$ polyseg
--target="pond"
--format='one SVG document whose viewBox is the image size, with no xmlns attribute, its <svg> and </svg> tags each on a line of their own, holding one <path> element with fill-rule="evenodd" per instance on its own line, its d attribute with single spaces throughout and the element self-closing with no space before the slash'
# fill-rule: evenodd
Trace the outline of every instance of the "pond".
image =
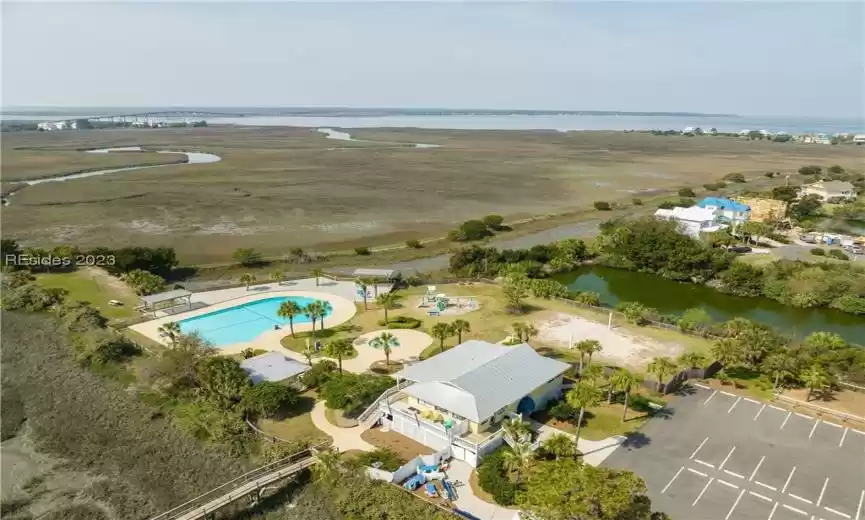
<svg viewBox="0 0 865 520">
<path fill-rule="evenodd" d="M 565 284 L 573 291 L 589 291 L 599 293 L 603 304 L 613 306 L 622 301 L 636 301 L 653 308 L 664 314 L 680 314 L 688 309 L 698 307 L 704 309 L 717 321 L 724 321 L 737 317 L 743 317 L 766 324 L 797 337 L 803 337 L 813 332 L 820 331 L 835 332 L 851 342 L 865 345 L 865 317 L 848 314 L 833 309 L 819 308 L 805 309 L 790 307 L 764 297 L 740 297 L 725 294 L 704 285 L 676 282 L 649 274 L 598 266 L 589 266 L 573 272 L 557 275 L 555 279 Z"/>
</svg>

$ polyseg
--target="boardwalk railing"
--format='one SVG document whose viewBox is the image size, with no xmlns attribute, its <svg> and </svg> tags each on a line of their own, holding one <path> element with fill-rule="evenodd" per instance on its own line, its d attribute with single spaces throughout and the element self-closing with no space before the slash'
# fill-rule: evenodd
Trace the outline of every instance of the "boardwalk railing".
<svg viewBox="0 0 865 520">
<path fill-rule="evenodd" d="M 778 394 L 774 394 L 773 398 L 795 406 L 800 406 L 817 411 L 822 414 L 832 415 L 841 419 L 844 421 L 853 421 L 865 424 L 865 418 L 857 415 L 848 413 L 817 405 L 813 403 L 803 401 L 795 399 Z"/>
<path fill-rule="evenodd" d="M 190 500 L 170 510 L 151 518 L 151 520 L 194 520 L 205 516 L 237 500 L 266 485 L 302 470 L 314 464 L 318 449 L 327 445 L 323 444 L 300 451 L 285 458 L 255 469 Z"/>
<path fill-rule="evenodd" d="M 383 400 L 400 391 L 413 383 L 412 381 L 404 380 L 395 386 L 387 389 L 357 417 L 359 423 L 366 425 L 367 421 L 372 418 L 374 414 L 378 411 L 379 405 Z"/>
</svg>

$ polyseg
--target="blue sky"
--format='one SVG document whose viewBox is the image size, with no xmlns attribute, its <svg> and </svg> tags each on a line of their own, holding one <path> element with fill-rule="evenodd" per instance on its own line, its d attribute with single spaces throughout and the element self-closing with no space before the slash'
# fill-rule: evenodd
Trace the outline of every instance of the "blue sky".
<svg viewBox="0 0 865 520">
<path fill-rule="evenodd" d="M 624 3 L 283 3 L 2 3 L 2 100 L 4 106 L 46 105 L 63 106 L 314 106 L 503 108 L 721 112 L 747 115 L 865 117 L 865 2 L 832 3 L 729 2 L 723 3 L 648 2 Z"/>
</svg>

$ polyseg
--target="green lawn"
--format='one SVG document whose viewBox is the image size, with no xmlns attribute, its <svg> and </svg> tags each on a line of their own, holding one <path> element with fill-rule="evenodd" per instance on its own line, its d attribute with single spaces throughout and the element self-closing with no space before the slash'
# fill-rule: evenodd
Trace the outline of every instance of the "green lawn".
<svg viewBox="0 0 865 520">
<path fill-rule="evenodd" d="M 257 426 L 263 431 L 287 441 L 314 440 L 326 440 L 330 437 L 317 428 L 312 422 L 310 413 L 315 403 L 315 393 L 307 392 L 302 394 L 297 405 L 285 413 L 283 417 L 278 417 L 260 420 Z"/>
<path fill-rule="evenodd" d="M 652 415 L 653 411 L 648 406 L 649 398 L 641 394 L 633 394 L 631 398 L 631 405 L 628 410 L 626 420 L 622 422 L 624 407 L 621 401 L 621 397 L 614 398 L 614 402 L 609 405 L 605 402 L 598 406 L 586 410 L 584 417 L 584 423 L 580 432 L 581 438 L 596 441 L 602 440 L 615 435 L 624 435 L 637 431 Z M 533 415 L 536 420 L 550 426 L 573 434 L 576 433 L 576 421 L 560 421 L 548 416 L 545 410 Z M 662 401 L 657 398 L 652 398 L 652 401 Z"/>
<path fill-rule="evenodd" d="M 120 280 L 112 277 L 103 271 L 94 269 L 81 269 L 70 272 L 58 273 L 44 273 L 36 276 L 36 283 L 45 288 L 60 288 L 68 291 L 67 300 L 87 302 L 97 309 L 109 320 L 122 320 L 132 318 L 136 316 L 134 308 L 138 303 L 137 296 Z M 117 300 L 123 302 L 122 306 L 112 306 L 108 304 L 108 300 Z"/>
</svg>

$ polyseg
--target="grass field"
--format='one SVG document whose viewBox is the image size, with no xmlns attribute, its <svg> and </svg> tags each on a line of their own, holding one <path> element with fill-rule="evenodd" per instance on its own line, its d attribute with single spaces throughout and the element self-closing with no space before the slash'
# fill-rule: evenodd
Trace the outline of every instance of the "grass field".
<svg viewBox="0 0 865 520">
<path fill-rule="evenodd" d="M 268 127 L 212 127 L 152 131 L 120 130 L 11 134 L 3 139 L 3 153 L 13 150 L 18 159 L 4 164 L 4 179 L 33 175 L 35 163 L 50 152 L 20 149 L 39 147 L 57 151 L 61 166 L 72 149 L 140 144 L 145 147 L 208 151 L 224 158 L 219 163 L 175 166 L 30 187 L 17 193 L 12 205 L 2 209 L 6 233 L 30 244 L 76 243 L 81 246 L 168 245 L 176 247 L 184 263 L 225 263 L 236 247 L 255 247 L 274 257 L 295 246 L 322 251 L 365 245 L 401 244 L 405 239 L 441 236 L 457 222 L 495 212 L 513 221 L 533 216 L 588 211 L 595 199 L 628 201 L 635 196 L 648 197 L 656 190 L 671 191 L 684 186 L 696 187 L 736 170 L 756 180 L 766 170 L 792 172 L 804 164 L 835 164 L 855 168 L 865 155 L 859 147 L 798 145 L 720 138 L 692 138 L 616 132 L 478 131 L 363 129 L 353 135 L 373 142 L 330 141 L 312 129 Z M 442 148 L 420 149 L 392 143 L 439 143 Z"/>
<path fill-rule="evenodd" d="M 129 166 L 178 163 L 185 160 L 184 156 L 161 154 L 154 152 L 123 152 L 99 154 L 84 153 L 79 151 L 57 150 L 25 150 L 15 149 L 4 144 L 2 149 L 3 163 L 3 182 L 11 182 L 22 180 L 28 180 L 56 175 L 100 169 L 109 169 Z"/>
<path fill-rule="evenodd" d="M 138 304 L 137 296 L 121 281 L 96 268 L 83 268 L 71 272 L 57 273 L 46 273 L 37 275 L 36 283 L 47 288 L 62 288 L 68 292 L 67 300 L 87 302 L 98 309 L 101 314 L 110 320 L 121 320 L 135 317 L 134 307 Z M 109 300 L 117 300 L 123 302 L 123 306 L 112 306 L 108 304 Z"/>
</svg>

